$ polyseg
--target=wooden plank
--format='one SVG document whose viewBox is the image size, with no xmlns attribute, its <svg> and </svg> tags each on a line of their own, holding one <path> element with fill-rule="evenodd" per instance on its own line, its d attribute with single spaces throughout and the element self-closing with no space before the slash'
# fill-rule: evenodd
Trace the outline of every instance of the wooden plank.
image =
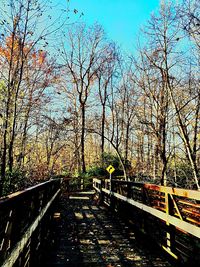
<svg viewBox="0 0 200 267">
<path fill-rule="evenodd" d="M 166 208 L 159 206 L 151 206 L 154 208 L 165 212 L 166 210 Z"/>
<path fill-rule="evenodd" d="M 93 188 L 100 193 L 101 193 L 101 190 L 95 186 L 93 184 Z"/>
<path fill-rule="evenodd" d="M 200 214 L 192 209 L 192 210 L 188 208 L 189 209 L 183 208 L 182 211 L 183 211 L 190 214 L 194 215 L 196 217 L 200 217 Z"/>
<path fill-rule="evenodd" d="M 144 186 L 147 190 L 148 189 L 157 191 L 174 195 L 184 197 L 193 199 L 198 200 L 200 200 L 200 191 L 194 190 L 190 190 L 178 188 L 175 188 L 162 186 L 151 184 L 144 184 Z"/>
<path fill-rule="evenodd" d="M 200 208 L 200 204 L 193 203 L 186 200 L 178 200 L 178 204 L 179 203 L 190 206 L 197 208 Z"/>
<path fill-rule="evenodd" d="M 196 224 L 200 226 L 200 222 L 189 217 L 186 217 L 186 220 Z M 199 231 L 200 231 L 200 230 L 199 229 Z"/>
<path fill-rule="evenodd" d="M 110 194 L 111 191 L 105 188 L 101 188 L 103 189 L 101 190 L 107 194 Z"/>
<path fill-rule="evenodd" d="M 100 184 L 101 184 L 101 180 L 100 180 L 96 178 L 95 179 L 94 177 L 93 182 Z"/>
</svg>

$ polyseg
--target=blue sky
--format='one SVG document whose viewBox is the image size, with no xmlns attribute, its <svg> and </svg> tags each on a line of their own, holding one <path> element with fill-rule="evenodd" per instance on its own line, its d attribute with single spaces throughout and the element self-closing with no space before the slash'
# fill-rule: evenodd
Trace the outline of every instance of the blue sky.
<svg viewBox="0 0 200 267">
<path fill-rule="evenodd" d="M 97 22 L 103 26 L 109 38 L 121 45 L 122 49 L 128 52 L 134 51 L 134 46 L 140 29 L 145 23 L 149 18 L 152 11 L 158 9 L 160 0 L 71 0 L 69 5 L 70 9 L 77 9 L 79 13 L 83 12 L 84 14 L 82 20 L 89 24 Z"/>
</svg>

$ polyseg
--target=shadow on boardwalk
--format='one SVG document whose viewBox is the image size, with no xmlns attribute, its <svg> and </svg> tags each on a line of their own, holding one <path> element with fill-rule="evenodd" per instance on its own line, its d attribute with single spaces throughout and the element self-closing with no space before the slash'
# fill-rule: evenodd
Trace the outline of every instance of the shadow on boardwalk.
<svg viewBox="0 0 200 267">
<path fill-rule="evenodd" d="M 83 266 L 90 267 L 94 266 L 96 267 L 101 266 L 114 267 L 129 266 L 133 267 L 137 266 L 148 267 L 171 266 L 161 255 L 160 251 L 153 250 L 150 246 L 145 246 L 144 235 L 142 239 L 131 229 L 126 224 L 123 220 L 103 206 L 96 206 L 94 202 L 86 197 L 78 199 L 62 199 L 60 205 L 60 215 L 56 221 L 55 234 L 56 235 L 54 249 L 48 253 L 46 262 L 41 265 L 50 267 L 54 266 L 79 267 Z"/>
</svg>

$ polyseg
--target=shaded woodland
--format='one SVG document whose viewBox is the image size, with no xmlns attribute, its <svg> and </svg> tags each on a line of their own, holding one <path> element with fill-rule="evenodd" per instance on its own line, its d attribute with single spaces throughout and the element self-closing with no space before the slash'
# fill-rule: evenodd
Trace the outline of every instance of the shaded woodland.
<svg viewBox="0 0 200 267">
<path fill-rule="evenodd" d="M 184 0 L 175 5 L 173 1 L 161 1 L 159 10 L 155 11 L 140 31 L 139 38 L 135 38 L 136 53 L 128 54 L 122 51 L 118 44 L 109 39 L 101 25 L 87 25 L 81 22 L 81 11 L 60 8 L 49 1 L 35 0 L 7 0 L 0 3 L 0 160 L 0 195 L 8 193 L 57 175 L 86 177 L 107 175 L 105 169 L 110 163 L 116 168 L 115 175 L 121 175 L 126 179 L 194 189 L 200 188 L 200 39 L 200 4 L 198 0 Z M 69 16 L 75 16 L 74 22 Z"/>
</svg>

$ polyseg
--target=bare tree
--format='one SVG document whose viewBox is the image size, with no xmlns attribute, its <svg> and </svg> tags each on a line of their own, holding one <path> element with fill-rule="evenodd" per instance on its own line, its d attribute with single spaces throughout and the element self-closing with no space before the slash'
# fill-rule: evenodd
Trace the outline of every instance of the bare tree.
<svg viewBox="0 0 200 267">
<path fill-rule="evenodd" d="M 98 25 L 94 25 L 88 28 L 84 23 L 73 28 L 68 31 L 68 47 L 63 46 L 63 61 L 65 65 L 66 69 L 66 75 L 70 76 L 71 83 L 73 83 L 77 92 L 79 97 L 79 101 L 81 112 L 81 151 L 82 173 L 86 172 L 85 155 L 85 138 L 86 116 L 86 107 L 90 91 L 94 83 L 97 78 L 97 73 L 106 59 L 105 54 L 108 49 L 109 45 L 104 42 L 105 37 L 103 29 Z"/>
<path fill-rule="evenodd" d="M 116 62 L 117 54 L 115 46 L 110 46 L 109 50 L 107 50 L 105 55 L 104 56 L 103 61 L 98 70 L 96 74 L 98 81 L 98 92 L 102 108 L 101 123 L 101 152 L 102 156 L 104 154 L 104 150 L 105 138 L 104 139 L 105 133 L 106 111 L 106 106 L 108 101 L 109 93 L 109 88 L 113 74 L 115 70 L 115 66 Z"/>
<path fill-rule="evenodd" d="M 149 39 L 149 45 L 145 47 L 142 56 L 144 64 L 143 64 L 146 75 L 143 80 L 149 80 L 149 84 L 148 95 L 152 97 L 157 102 L 156 104 L 159 109 L 158 118 L 158 124 L 157 139 L 159 143 L 159 153 L 163 164 L 162 173 L 162 183 L 166 184 L 166 170 L 168 159 L 166 154 L 167 129 L 169 113 L 169 107 L 172 112 L 174 111 L 178 121 L 178 125 L 185 147 L 187 155 L 193 171 L 194 179 L 197 188 L 199 188 L 198 179 L 198 170 L 196 164 L 196 160 L 194 156 L 194 152 L 191 146 L 192 144 L 190 140 L 189 134 L 185 120 L 181 111 L 187 104 L 191 102 L 191 97 L 189 101 L 181 101 L 176 97 L 177 93 L 177 88 L 180 88 L 180 77 L 176 77 L 177 69 L 181 69 L 180 63 L 182 55 L 178 49 L 178 43 L 181 38 L 180 26 L 175 8 L 171 2 L 166 4 L 163 2 L 158 16 L 153 15 L 146 29 L 146 33 Z M 159 89 L 159 102 L 154 91 L 153 93 L 152 88 L 151 81 L 157 81 L 157 85 Z M 147 123 L 155 129 L 155 125 L 148 121 Z M 199 109 L 198 104 L 197 105 L 197 114 Z M 149 66 L 148 70 L 146 66 Z"/>
</svg>

